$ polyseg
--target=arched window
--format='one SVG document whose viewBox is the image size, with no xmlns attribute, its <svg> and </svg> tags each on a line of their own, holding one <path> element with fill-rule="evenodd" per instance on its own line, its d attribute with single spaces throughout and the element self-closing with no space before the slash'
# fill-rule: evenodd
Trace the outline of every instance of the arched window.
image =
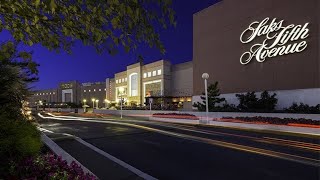
<svg viewBox="0 0 320 180">
<path fill-rule="evenodd" d="M 138 74 L 136 73 L 134 73 L 129 76 L 130 90 L 130 96 L 138 96 Z"/>
</svg>

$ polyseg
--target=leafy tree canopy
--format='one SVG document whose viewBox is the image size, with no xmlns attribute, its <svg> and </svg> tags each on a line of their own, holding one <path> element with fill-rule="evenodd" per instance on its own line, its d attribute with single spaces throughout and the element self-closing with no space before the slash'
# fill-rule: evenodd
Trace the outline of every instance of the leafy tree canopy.
<svg viewBox="0 0 320 180">
<path fill-rule="evenodd" d="M 158 48 L 163 53 L 165 52 L 164 47 L 157 32 L 155 27 L 167 28 L 168 25 L 175 25 L 175 21 L 174 12 L 171 6 L 171 0 L 74 0 L 2 0 L 0 4 L 0 32 L 5 29 L 9 31 L 16 41 L 29 45 L 38 43 L 51 50 L 65 50 L 71 53 L 71 48 L 75 40 L 80 40 L 83 44 L 93 46 L 100 53 L 106 51 L 111 54 L 117 53 L 118 47 L 123 47 L 127 52 L 137 48 L 138 43 L 145 43 L 152 47 Z"/>
</svg>

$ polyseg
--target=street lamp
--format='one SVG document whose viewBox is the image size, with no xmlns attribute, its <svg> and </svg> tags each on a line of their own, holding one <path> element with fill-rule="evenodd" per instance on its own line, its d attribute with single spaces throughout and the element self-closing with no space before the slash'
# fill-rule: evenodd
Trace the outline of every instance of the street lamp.
<svg viewBox="0 0 320 180">
<path fill-rule="evenodd" d="M 123 115 L 122 108 L 123 104 L 122 100 L 122 96 L 124 91 L 124 88 L 122 87 L 119 88 L 120 98 L 120 100 L 121 104 L 120 102 L 121 106 L 121 120 Z"/>
<path fill-rule="evenodd" d="M 86 111 L 86 104 L 87 100 L 85 99 L 83 99 L 83 103 L 85 104 L 83 106 L 84 110 L 84 114 Z"/>
<path fill-rule="evenodd" d="M 203 80 L 204 78 L 205 87 L 205 91 L 206 105 L 206 113 L 207 123 L 209 123 L 208 114 L 208 110 L 209 112 L 208 107 L 208 99 L 207 84 L 207 79 L 209 79 L 209 74 L 207 73 L 203 73 L 202 76 Z"/>
<path fill-rule="evenodd" d="M 98 99 L 94 102 L 96 102 L 96 109 L 100 108 L 99 107 L 98 104 L 99 100 Z"/>
<path fill-rule="evenodd" d="M 105 104 L 105 108 L 107 109 L 107 106 L 109 102 L 107 99 L 104 100 Z"/>
<path fill-rule="evenodd" d="M 92 98 L 92 102 L 93 108 L 94 110 L 94 104 L 95 100 L 96 99 Z"/>
</svg>

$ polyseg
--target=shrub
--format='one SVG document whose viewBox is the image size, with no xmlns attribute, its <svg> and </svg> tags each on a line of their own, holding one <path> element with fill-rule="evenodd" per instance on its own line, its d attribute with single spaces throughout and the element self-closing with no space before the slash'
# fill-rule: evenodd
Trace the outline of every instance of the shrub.
<svg viewBox="0 0 320 180">
<path fill-rule="evenodd" d="M 166 118 L 181 119 L 189 119 L 198 120 L 200 119 L 196 116 L 192 114 L 182 113 L 156 113 L 152 115 L 153 117 Z"/>
<path fill-rule="evenodd" d="M 249 92 L 245 94 L 236 94 L 236 96 L 239 100 L 239 103 L 238 108 L 240 111 L 251 112 L 273 112 L 278 101 L 276 97 L 276 94 L 270 95 L 267 91 L 263 91 L 261 94 L 260 98 L 257 98 L 255 92 Z"/>
<path fill-rule="evenodd" d="M 270 117 L 262 117 L 259 116 L 255 117 L 238 117 L 234 118 L 230 117 L 224 117 L 221 119 L 235 119 L 247 122 L 259 122 L 271 124 L 286 125 L 287 125 L 290 123 L 301 124 L 316 125 L 320 125 L 320 121 L 308 119 L 302 118 L 298 119 L 290 118 L 286 118 Z"/>
<path fill-rule="evenodd" d="M 215 107 L 213 111 L 218 112 L 238 112 L 239 110 L 234 104 L 230 104 L 226 103 L 221 106 L 219 106 Z"/>
<path fill-rule="evenodd" d="M 320 114 L 320 104 L 319 104 L 315 106 L 310 106 L 306 104 L 301 103 L 298 105 L 297 103 L 293 103 L 293 105 L 286 109 L 285 108 L 285 112 L 294 113 L 305 113 L 309 114 L 311 113 L 316 114 Z"/>
<path fill-rule="evenodd" d="M 96 177 L 90 174 L 85 174 L 81 167 L 73 161 L 70 165 L 60 157 L 58 157 L 52 154 L 47 154 L 45 155 L 41 155 L 27 158 L 23 160 L 18 163 L 11 166 L 9 176 L 13 179 L 50 179 L 54 180 L 67 179 L 92 180 L 97 179 Z"/>
<path fill-rule="evenodd" d="M 35 126 L 29 122 L 24 120 L 12 120 L 8 118 L 4 114 L 0 114 L 0 159 L 1 157 L 0 166 L 0 178 L 2 173 L 7 172 L 9 161 L 18 161 L 28 156 L 32 156 L 37 154 L 40 150 L 42 145 L 39 132 Z"/>
</svg>

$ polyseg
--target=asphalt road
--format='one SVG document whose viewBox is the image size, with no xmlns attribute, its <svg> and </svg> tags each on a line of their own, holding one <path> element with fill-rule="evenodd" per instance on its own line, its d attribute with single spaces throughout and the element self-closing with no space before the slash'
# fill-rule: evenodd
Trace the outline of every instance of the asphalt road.
<svg viewBox="0 0 320 180">
<path fill-rule="evenodd" d="M 47 130 L 46 134 L 77 159 L 82 157 L 82 161 L 87 161 L 94 159 L 94 152 L 88 152 L 86 157 L 83 157 L 84 149 L 80 154 L 75 151 L 82 148 L 73 141 L 71 137 L 67 137 L 61 133 L 74 135 L 138 169 L 158 179 L 164 179 L 185 180 L 190 179 L 203 180 L 207 179 L 214 180 L 242 179 L 247 180 L 320 180 L 320 147 L 318 138 L 273 134 L 254 131 L 249 131 L 228 128 L 195 126 L 132 120 L 133 121 L 113 121 L 97 119 L 66 119 L 47 119 L 40 122 L 41 127 Z M 97 168 L 89 169 L 100 177 L 105 177 L 103 173 L 111 173 L 103 162 L 95 161 L 90 163 L 88 162 L 88 166 Z"/>
</svg>

